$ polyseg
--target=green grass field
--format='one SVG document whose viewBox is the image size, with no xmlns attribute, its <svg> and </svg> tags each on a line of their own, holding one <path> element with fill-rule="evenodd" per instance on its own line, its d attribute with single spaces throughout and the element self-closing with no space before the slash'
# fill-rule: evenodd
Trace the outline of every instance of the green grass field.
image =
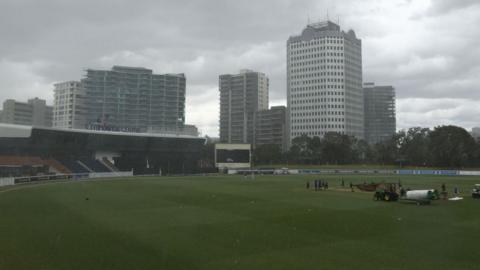
<svg viewBox="0 0 480 270">
<path fill-rule="evenodd" d="M 471 199 L 468 192 L 475 183 L 480 183 L 480 178 L 468 177 L 414 176 L 343 176 L 345 183 L 383 180 L 394 182 L 401 180 L 404 186 L 414 188 L 440 188 L 440 183 L 445 182 L 450 192 L 455 184 L 464 192 L 465 200 L 456 202 L 436 201 L 431 205 L 419 206 L 409 203 L 373 202 L 371 193 L 352 192 L 337 189 L 341 176 L 257 176 L 254 180 L 236 176 L 165 178 L 142 178 L 123 180 L 57 183 L 25 186 L 0 190 L 0 269 L 242 269 L 480 269 L 480 200 Z M 328 179 L 332 190 L 315 192 L 305 189 L 305 182 L 319 177 Z"/>
</svg>

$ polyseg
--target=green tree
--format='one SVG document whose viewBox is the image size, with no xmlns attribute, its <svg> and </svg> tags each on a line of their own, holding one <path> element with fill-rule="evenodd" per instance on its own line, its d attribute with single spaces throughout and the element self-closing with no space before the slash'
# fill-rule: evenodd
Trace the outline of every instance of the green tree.
<svg viewBox="0 0 480 270">
<path fill-rule="evenodd" d="M 473 161 L 473 166 L 480 166 L 480 140 L 476 139 L 478 140 L 475 140 L 476 145 L 475 146 L 475 150 L 473 156 L 474 154 Z"/>
<path fill-rule="evenodd" d="M 431 132 L 429 128 L 413 127 L 408 130 L 405 134 L 405 137 L 400 146 L 400 155 L 405 158 L 405 161 L 409 164 L 413 165 L 424 166 L 428 164 L 431 158 L 429 148 L 429 136 L 430 132 Z"/>
<path fill-rule="evenodd" d="M 432 164 L 436 166 L 456 168 L 474 165 L 474 156 L 476 145 L 475 141 L 471 135 L 463 128 L 455 126 L 441 126 L 435 128 L 429 135 L 429 150 L 432 156 Z"/>
<path fill-rule="evenodd" d="M 322 160 L 322 143 L 321 139 L 317 136 L 314 136 L 309 140 L 308 147 L 310 150 L 311 155 L 310 160 L 311 163 L 316 164 L 320 164 Z"/>
<path fill-rule="evenodd" d="M 310 163 L 312 156 L 312 152 L 310 148 L 311 146 L 311 141 L 312 139 L 305 134 L 302 135 L 294 138 L 292 141 L 291 147 L 288 153 L 288 158 L 290 162 L 294 162 L 302 164 L 306 164 Z"/>
<path fill-rule="evenodd" d="M 281 148 L 279 145 L 275 144 L 266 144 L 264 145 L 260 145 L 255 148 L 253 152 L 254 154 L 255 165 L 266 164 L 273 164 L 282 162 L 282 153 Z"/>
<path fill-rule="evenodd" d="M 351 163 L 354 159 L 354 154 L 352 148 L 352 146 L 355 138 L 335 132 L 327 132 L 323 138 L 322 143 L 322 150 L 323 158 L 324 162 L 332 164 L 344 164 Z"/>
<path fill-rule="evenodd" d="M 364 163 L 362 164 L 369 163 L 373 161 L 374 161 L 374 152 L 371 146 L 364 140 L 356 140 L 356 138 L 353 142 L 352 148 L 353 154 L 353 163 Z"/>
<path fill-rule="evenodd" d="M 374 157 L 375 163 L 386 164 L 398 164 L 402 165 L 403 163 L 404 157 L 402 157 L 399 151 L 405 140 L 406 135 L 404 131 L 399 131 L 389 139 L 375 144 L 373 147 Z"/>
</svg>

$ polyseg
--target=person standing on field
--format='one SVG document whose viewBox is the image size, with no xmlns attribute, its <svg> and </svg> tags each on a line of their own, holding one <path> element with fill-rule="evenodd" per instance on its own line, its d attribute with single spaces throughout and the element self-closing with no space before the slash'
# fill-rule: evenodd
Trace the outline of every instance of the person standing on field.
<svg viewBox="0 0 480 270">
<path fill-rule="evenodd" d="M 445 183 L 442 183 L 441 188 L 441 195 L 443 200 L 447 200 L 448 196 L 448 194 Z"/>
<path fill-rule="evenodd" d="M 456 198 L 459 194 L 459 190 L 458 187 L 454 187 L 454 192 Z"/>
</svg>

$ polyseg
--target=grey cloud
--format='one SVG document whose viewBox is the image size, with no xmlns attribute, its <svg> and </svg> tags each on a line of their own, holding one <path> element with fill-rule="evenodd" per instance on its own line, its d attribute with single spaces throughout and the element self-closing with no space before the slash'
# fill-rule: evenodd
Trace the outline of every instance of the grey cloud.
<svg viewBox="0 0 480 270">
<path fill-rule="evenodd" d="M 429 12 L 429 14 L 434 15 L 442 15 L 448 13 L 454 12 L 460 9 L 470 8 L 471 7 L 480 4 L 477 0 L 460 0 L 462 1 L 454 0 L 435 0 L 433 1 L 432 2 L 432 6 Z"/>
<path fill-rule="evenodd" d="M 397 87 L 399 96 L 403 98 L 415 97 L 436 98 L 467 98 L 480 99 L 480 92 L 476 91 L 480 82 L 478 76 L 480 57 L 480 34 L 475 28 L 480 23 L 480 19 L 477 15 L 480 11 L 480 6 L 472 6 L 468 9 L 460 9 L 455 13 L 451 13 L 440 18 L 429 18 L 418 21 L 407 21 L 406 29 L 402 36 L 370 40 L 366 37 L 365 47 L 372 46 L 373 48 L 365 48 L 365 72 L 366 76 L 375 80 L 392 81 Z M 410 30 L 411 25 L 418 27 Z M 390 46 L 390 48 L 382 48 L 382 46 Z"/>
<path fill-rule="evenodd" d="M 440 99 L 432 99 L 413 98 L 409 99 L 401 99 L 397 101 L 397 106 L 399 110 L 397 128 L 400 129 L 406 129 L 413 126 L 431 127 L 450 124 L 455 125 L 460 125 L 468 129 L 479 125 L 477 116 L 480 112 L 480 107 L 477 106 L 478 102 L 466 99 L 448 99 L 444 98 Z"/>
</svg>

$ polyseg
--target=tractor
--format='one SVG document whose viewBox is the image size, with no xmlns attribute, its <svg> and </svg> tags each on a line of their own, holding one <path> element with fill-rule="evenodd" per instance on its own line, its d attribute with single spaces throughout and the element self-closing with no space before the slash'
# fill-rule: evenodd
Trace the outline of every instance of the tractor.
<svg viewBox="0 0 480 270">
<path fill-rule="evenodd" d="M 474 188 L 472 190 L 472 198 L 476 198 L 479 199 L 480 197 L 480 184 L 475 184 Z"/>
<path fill-rule="evenodd" d="M 399 197 L 399 195 L 396 191 L 396 185 L 394 184 L 385 184 L 378 188 L 377 189 L 374 194 L 374 200 L 381 201 L 385 201 L 389 202 L 394 201 L 398 201 Z"/>
</svg>

